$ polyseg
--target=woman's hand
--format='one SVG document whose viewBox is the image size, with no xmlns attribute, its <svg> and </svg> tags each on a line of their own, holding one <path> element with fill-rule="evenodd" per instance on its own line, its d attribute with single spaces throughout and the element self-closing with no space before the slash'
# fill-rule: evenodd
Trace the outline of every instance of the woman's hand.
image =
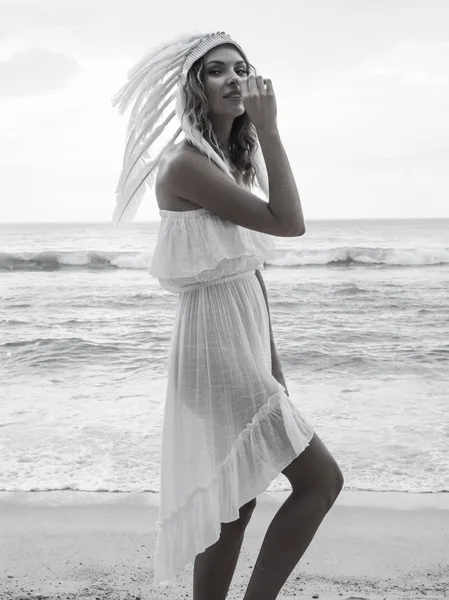
<svg viewBox="0 0 449 600">
<path fill-rule="evenodd" d="M 258 278 L 260 284 L 267 308 L 269 324 L 270 338 L 271 357 L 272 367 L 272 374 L 275 379 L 284 386 L 286 390 L 286 394 L 289 396 L 282 370 L 279 357 L 276 348 L 271 324 L 271 320 L 269 308 L 267 292 L 263 278 L 259 270 L 255 270 L 256 277 Z"/>
<path fill-rule="evenodd" d="M 245 110 L 250 120 L 258 130 L 273 129 L 277 129 L 277 105 L 272 83 L 270 79 L 265 79 L 261 76 L 256 76 L 251 73 L 246 80 L 242 81 L 241 88 L 241 95 Z"/>
<path fill-rule="evenodd" d="M 272 374 L 275 379 L 284 386 L 287 396 L 289 395 L 282 370 L 279 357 L 273 339 L 270 342 L 271 347 L 272 367 Z"/>
</svg>

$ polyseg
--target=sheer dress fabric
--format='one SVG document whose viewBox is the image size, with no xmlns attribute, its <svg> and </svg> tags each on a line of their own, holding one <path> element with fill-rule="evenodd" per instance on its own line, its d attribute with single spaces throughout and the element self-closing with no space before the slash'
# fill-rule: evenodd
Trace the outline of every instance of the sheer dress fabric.
<svg viewBox="0 0 449 600">
<path fill-rule="evenodd" d="M 255 273 L 274 253 L 274 237 L 238 226 L 205 209 L 185 211 L 160 210 L 161 220 L 157 241 L 149 269 L 150 275 L 158 279 L 161 287 L 178 296 L 169 351 L 167 383 L 162 432 L 160 484 L 161 493 L 154 564 L 154 584 L 167 584 L 181 570 L 193 566 L 195 557 L 219 539 L 222 522 L 230 522 L 239 518 L 239 508 L 263 492 L 287 465 L 307 447 L 313 435 L 313 428 L 271 373 L 271 356 L 268 312 L 261 287 Z"/>
</svg>

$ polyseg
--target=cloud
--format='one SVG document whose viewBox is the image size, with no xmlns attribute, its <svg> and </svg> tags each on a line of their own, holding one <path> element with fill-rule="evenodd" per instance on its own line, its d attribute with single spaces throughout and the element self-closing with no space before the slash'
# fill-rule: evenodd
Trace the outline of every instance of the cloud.
<svg viewBox="0 0 449 600">
<path fill-rule="evenodd" d="M 8 60 L 0 62 L 0 97 L 17 97 L 45 95 L 64 89 L 81 69 L 75 58 L 62 53 L 53 52 L 42 48 L 32 48 L 25 52 L 15 54 Z"/>
</svg>

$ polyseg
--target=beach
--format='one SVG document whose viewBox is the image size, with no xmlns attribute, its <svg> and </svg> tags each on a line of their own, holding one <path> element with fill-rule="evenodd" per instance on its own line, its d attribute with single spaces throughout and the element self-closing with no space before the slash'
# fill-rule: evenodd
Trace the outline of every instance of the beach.
<svg viewBox="0 0 449 600">
<path fill-rule="evenodd" d="M 34 598 L 61 599 L 134 599 L 147 600 L 192 598 L 192 567 L 180 573 L 170 585 L 155 587 L 152 582 L 158 500 L 156 493 L 127 493 L 58 491 L 54 492 L 0 492 L 0 599 Z M 449 493 L 423 494 L 391 492 L 368 492 L 343 490 L 306 552 L 288 579 L 279 596 L 280 600 L 295 598 L 343 599 L 350 598 L 425 600 L 448 598 L 449 591 Z M 240 557 L 228 596 L 228 600 L 241 600 L 268 525 L 289 492 L 265 492 L 259 496 L 257 505 L 247 529 Z"/>
</svg>

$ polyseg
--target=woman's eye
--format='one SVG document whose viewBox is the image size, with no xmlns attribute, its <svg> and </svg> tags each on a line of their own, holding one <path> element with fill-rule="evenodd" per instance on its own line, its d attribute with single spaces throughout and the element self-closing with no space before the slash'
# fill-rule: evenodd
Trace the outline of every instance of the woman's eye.
<svg viewBox="0 0 449 600">
<path fill-rule="evenodd" d="M 245 69 L 239 69 L 237 72 L 239 73 L 248 74 L 248 71 Z M 220 70 L 213 70 L 209 71 L 210 74 L 219 73 L 220 73 Z"/>
</svg>

